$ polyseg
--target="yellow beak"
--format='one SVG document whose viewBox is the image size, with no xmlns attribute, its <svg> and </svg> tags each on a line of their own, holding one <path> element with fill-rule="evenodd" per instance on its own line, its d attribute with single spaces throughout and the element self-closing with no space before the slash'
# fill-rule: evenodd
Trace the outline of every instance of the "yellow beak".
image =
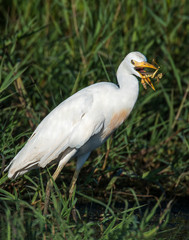
<svg viewBox="0 0 189 240">
<path fill-rule="evenodd" d="M 144 88 L 146 89 L 146 82 L 155 92 L 155 89 L 150 79 L 151 76 L 153 76 L 153 74 L 147 74 L 145 70 L 143 69 L 145 68 L 149 68 L 157 70 L 158 68 L 155 66 L 147 62 L 138 62 L 133 60 L 133 64 L 135 67 L 137 72 L 140 74 L 141 78 L 141 82 Z M 143 71 L 140 71 L 141 70 Z"/>
<path fill-rule="evenodd" d="M 134 62 L 134 66 L 137 68 L 151 68 L 156 70 L 158 68 L 153 65 L 147 62 L 142 62 L 132 61 Z"/>
</svg>

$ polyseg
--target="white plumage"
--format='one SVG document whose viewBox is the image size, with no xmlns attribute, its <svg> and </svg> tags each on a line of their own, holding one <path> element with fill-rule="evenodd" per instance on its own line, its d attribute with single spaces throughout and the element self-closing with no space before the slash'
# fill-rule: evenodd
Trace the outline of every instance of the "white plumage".
<svg viewBox="0 0 189 240">
<path fill-rule="evenodd" d="M 36 129 L 26 144 L 14 158 L 10 163 L 7 169 L 9 168 L 8 177 L 11 178 L 15 178 L 25 173 L 34 168 L 40 167 L 44 167 L 52 162 L 57 161 L 60 169 L 73 157 L 78 157 L 76 171 L 79 171 L 84 163 L 87 159 L 91 151 L 100 146 L 123 122 L 129 115 L 133 108 L 137 99 L 139 90 L 138 79 L 134 76 L 141 77 L 145 75 L 143 68 L 146 67 L 157 69 L 156 67 L 146 62 L 145 56 L 138 52 L 132 52 L 127 55 L 118 68 L 117 74 L 118 86 L 112 83 L 105 82 L 92 85 L 81 90 L 64 101 L 45 117 Z"/>
</svg>

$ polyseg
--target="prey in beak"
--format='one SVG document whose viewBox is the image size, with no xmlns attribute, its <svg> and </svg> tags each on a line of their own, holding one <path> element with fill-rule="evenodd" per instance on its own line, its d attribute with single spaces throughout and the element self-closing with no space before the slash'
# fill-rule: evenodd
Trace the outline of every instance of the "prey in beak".
<svg viewBox="0 0 189 240">
<path fill-rule="evenodd" d="M 160 68 L 155 61 L 156 60 L 153 60 L 153 64 L 151 64 L 147 62 L 138 62 L 133 60 L 131 61 L 134 66 L 136 71 L 140 74 L 141 78 L 141 82 L 143 86 L 146 90 L 147 87 L 146 86 L 147 83 L 155 92 L 155 89 L 150 79 L 151 78 L 155 78 L 158 82 L 162 77 L 162 73 L 161 73 L 157 75 L 157 71 L 158 72 Z M 155 71 L 146 71 L 150 69 L 155 69 Z M 156 64 L 157 66 L 157 67 L 155 66 Z"/>
</svg>

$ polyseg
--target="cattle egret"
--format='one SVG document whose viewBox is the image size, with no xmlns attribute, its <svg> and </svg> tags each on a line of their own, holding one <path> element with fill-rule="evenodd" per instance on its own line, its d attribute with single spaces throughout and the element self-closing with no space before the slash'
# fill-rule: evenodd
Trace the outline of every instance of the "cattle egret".
<svg viewBox="0 0 189 240">
<path fill-rule="evenodd" d="M 27 142 L 10 163 L 6 169 L 9 169 L 8 178 L 15 178 L 35 168 L 44 167 L 51 163 L 57 162 L 58 166 L 52 177 L 54 182 L 67 162 L 72 158 L 77 157 L 76 169 L 72 180 L 69 195 L 71 197 L 81 168 L 90 155 L 91 151 L 102 145 L 115 130 L 126 120 L 133 108 L 137 99 L 139 91 L 139 85 L 136 77 L 139 77 L 145 88 L 146 83 L 154 89 L 149 77 L 155 77 L 158 68 L 153 64 L 148 63 L 146 57 L 139 52 L 130 52 L 124 59 L 119 66 L 117 72 L 117 76 L 118 86 L 112 83 L 106 82 L 97 83 L 87 87 L 79 91 L 61 103 L 51 112 L 45 117 L 36 129 Z M 50 180 L 47 185 L 44 211 L 47 212 L 47 208 L 49 200 L 50 190 L 52 186 L 52 180 Z M 148 68 L 155 69 L 152 75 L 148 73 L 144 69 Z"/>
</svg>

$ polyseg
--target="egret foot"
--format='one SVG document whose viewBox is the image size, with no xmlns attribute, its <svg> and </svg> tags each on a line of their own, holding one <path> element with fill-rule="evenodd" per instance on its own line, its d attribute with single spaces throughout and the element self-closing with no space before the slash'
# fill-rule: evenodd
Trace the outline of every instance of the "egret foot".
<svg viewBox="0 0 189 240">
<path fill-rule="evenodd" d="M 47 215 L 48 211 L 49 200 L 50 198 L 51 189 L 53 185 L 53 183 L 51 179 L 50 179 L 47 184 L 46 189 L 46 193 L 44 207 L 43 215 Z"/>
<path fill-rule="evenodd" d="M 77 223 L 78 217 L 77 218 L 77 213 L 75 205 L 74 205 L 71 212 L 72 214 L 73 219 L 75 223 Z"/>
<path fill-rule="evenodd" d="M 74 190 L 76 186 L 76 182 L 78 178 L 79 174 L 81 168 L 79 169 L 76 168 L 76 169 L 73 176 L 70 186 L 69 195 L 69 201 L 71 202 L 74 196 L 73 197 Z M 76 210 L 75 203 L 73 207 L 72 205 L 72 209 L 71 211 L 73 219 L 77 224 L 77 218 L 78 220 L 77 216 L 77 212 Z"/>
<path fill-rule="evenodd" d="M 45 199 L 44 210 L 43 215 L 47 215 L 49 202 L 50 195 L 51 189 L 53 185 L 53 181 L 55 182 L 56 179 L 67 162 L 73 157 L 76 152 L 76 150 L 74 149 L 70 150 L 69 148 L 68 151 L 65 151 L 64 155 L 63 155 L 61 160 L 60 160 L 57 168 L 52 177 L 53 178 L 49 180 L 47 184 L 46 191 L 46 195 Z"/>
</svg>

